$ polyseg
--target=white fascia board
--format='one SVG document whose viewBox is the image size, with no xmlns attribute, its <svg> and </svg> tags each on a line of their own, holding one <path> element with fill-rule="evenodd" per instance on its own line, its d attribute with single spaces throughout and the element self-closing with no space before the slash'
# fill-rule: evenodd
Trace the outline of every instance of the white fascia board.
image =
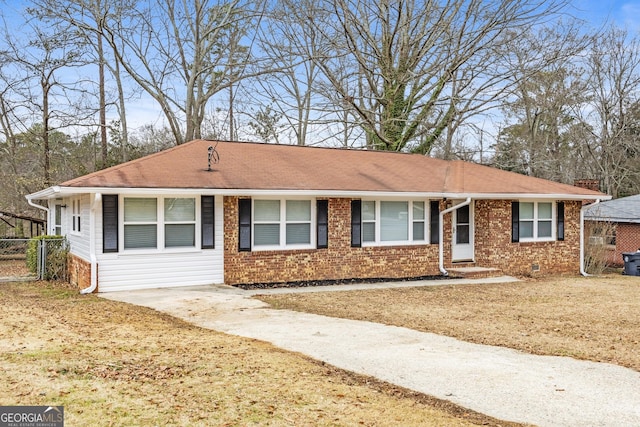
<svg viewBox="0 0 640 427">
<path fill-rule="evenodd" d="M 587 195 L 565 194 L 561 193 L 553 194 L 542 194 L 520 193 L 504 193 L 500 194 L 496 193 L 456 194 L 454 193 L 447 193 L 443 197 L 455 199 L 463 199 L 468 197 L 479 200 L 520 200 L 524 199 L 535 200 L 594 200 L 608 200 L 612 198 L 612 196 L 606 195 Z"/>
<path fill-rule="evenodd" d="M 29 200 L 45 200 L 58 197 L 60 196 L 60 186 L 53 186 L 43 190 L 24 196 Z"/>
<path fill-rule="evenodd" d="M 277 197 L 288 196 L 326 197 L 356 198 L 365 197 L 396 198 L 401 197 L 406 198 L 445 199 L 463 199 L 470 198 L 476 200 L 521 200 L 525 199 L 536 200 L 546 199 L 551 200 L 610 200 L 612 196 L 555 194 L 483 193 L 458 193 L 371 191 L 337 190 L 298 190 L 284 189 L 280 190 L 234 189 L 188 188 L 123 188 L 101 187 L 65 187 L 55 186 L 26 196 L 30 200 L 46 199 L 92 193 L 132 195 L 169 195 L 176 194 L 201 195 L 246 196 Z"/>
</svg>

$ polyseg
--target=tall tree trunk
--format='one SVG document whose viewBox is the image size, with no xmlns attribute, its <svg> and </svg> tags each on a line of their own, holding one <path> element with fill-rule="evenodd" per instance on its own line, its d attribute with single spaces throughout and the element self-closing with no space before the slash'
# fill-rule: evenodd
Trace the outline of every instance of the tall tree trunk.
<svg viewBox="0 0 640 427">
<path fill-rule="evenodd" d="M 108 142 L 107 135 L 106 112 L 105 80 L 105 74 L 104 70 L 105 66 L 105 61 L 103 47 L 103 40 L 102 35 L 98 33 L 97 36 L 97 45 L 99 65 L 99 118 L 101 146 L 101 162 L 100 169 L 107 167 L 108 163 Z"/>
</svg>

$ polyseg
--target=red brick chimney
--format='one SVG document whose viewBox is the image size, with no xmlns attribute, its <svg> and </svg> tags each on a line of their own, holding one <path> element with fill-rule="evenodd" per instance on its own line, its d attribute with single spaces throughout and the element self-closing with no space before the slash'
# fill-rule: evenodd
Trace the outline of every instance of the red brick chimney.
<svg viewBox="0 0 640 427">
<path fill-rule="evenodd" d="M 574 181 L 574 186 L 591 190 L 596 191 L 600 191 L 600 181 L 596 179 L 580 179 Z"/>
</svg>

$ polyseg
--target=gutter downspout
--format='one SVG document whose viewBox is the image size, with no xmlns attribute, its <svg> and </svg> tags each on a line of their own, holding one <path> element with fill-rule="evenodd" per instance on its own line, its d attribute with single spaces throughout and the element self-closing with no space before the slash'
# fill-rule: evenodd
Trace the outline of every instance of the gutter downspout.
<svg viewBox="0 0 640 427">
<path fill-rule="evenodd" d="M 89 235 L 89 247 L 90 255 L 91 273 L 90 286 L 80 291 L 81 294 L 89 294 L 94 292 L 98 285 L 97 270 L 97 261 L 95 244 L 96 236 L 95 238 L 96 208 L 101 202 L 101 193 L 96 193 L 90 207 L 90 217 L 89 215 L 90 222 L 89 226 L 90 230 Z"/>
<path fill-rule="evenodd" d="M 465 201 L 442 211 L 439 214 L 439 269 L 443 276 L 448 276 L 448 271 L 444 267 L 444 246 L 444 215 L 457 209 L 464 206 L 469 205 L 471 201 L 471 197 L 467 197 Z"/>
<path fill-rule="evenodd" d="M 47 222 L 47 226 L 48 228 L 51 221 L 50 220 L 50 209 L 47 207 L 34 203 L 33 200 L 28 197 L 27 196 L 27 201 L 29 205 L 34 207 L 45 211 L 46 213 Z M 49 230 L 47 230 L 45 234 L 49 234 Z"/>
<path fill-rule="evenodd" d="M 586 277 L 592 276 L 585 271 L 584 262 L 584 251 L 585 253 L 584 244 L 584 213 L 587 208 L 599 204 L 601 199 L 597 199 L 594 203 L 587 205 L 581 207 L 580 214 L 580 274 Z"/>
</svg>

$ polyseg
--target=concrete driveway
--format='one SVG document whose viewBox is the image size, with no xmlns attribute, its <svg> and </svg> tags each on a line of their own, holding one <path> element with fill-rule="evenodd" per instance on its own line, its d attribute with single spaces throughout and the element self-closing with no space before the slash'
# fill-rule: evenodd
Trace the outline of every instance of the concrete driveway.
<svg viewBox="0 0 640 427">
<path fill-rule="evenodd" d="M 424 286 L 444 284 L 507 281 L 516 279 L 507 277 L 491 279 L 408 282 L 367 285 L 345 285 L 334 287 L 248 291 L 220 285 L 116 292 L 99 295 L 105 298 L 149 307 L 206 328 L 235 335 L 267 341 L 280 348 L 301 353 L 343 369 L 375 377 L 388 382 L 424 393 L 500 419 L 543 426 L 640 426 L 640 372 L 609 364 L 581 361 L 563 357 L 536 356 L 505 348 L 473 344 L 433 334 L 368 322 L 333 318 L 284 310 L 275 310 L 251 296 L 257 293 L 268 293 L 330 291 L 386 286 Z"/>
</svg>

